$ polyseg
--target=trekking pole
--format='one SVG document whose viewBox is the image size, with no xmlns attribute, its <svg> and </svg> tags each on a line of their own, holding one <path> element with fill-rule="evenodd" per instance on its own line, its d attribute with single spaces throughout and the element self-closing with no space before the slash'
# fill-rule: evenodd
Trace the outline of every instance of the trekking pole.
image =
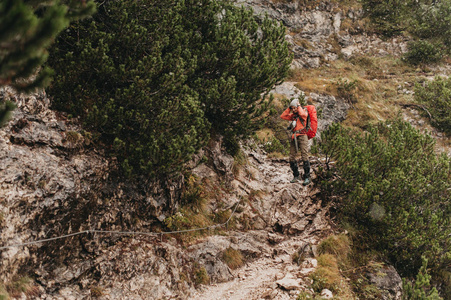
<svg viewBox="0 0 451 300">
<path fill-rule="evenodd" d="M 295 144 L 296 154 L 298 151 L 298 145 L 296 132 L 294 134 L 294 138 Z"/>
</svg>

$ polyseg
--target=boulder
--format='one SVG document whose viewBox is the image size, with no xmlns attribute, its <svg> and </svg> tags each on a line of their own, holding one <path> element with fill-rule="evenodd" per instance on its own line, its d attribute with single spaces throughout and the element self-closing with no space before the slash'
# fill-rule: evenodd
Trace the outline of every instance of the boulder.
<svg viewBox="0 0 451 300">
<path fill-rule="evenodd" d="M 398 300 L 402 298 L 402 279 L 393 266 L 384 266 L 375 272 L 367 273 L 366 275 L 370 283 L 377 287 L 381 292 L 382 300 Z"/>
</svg>

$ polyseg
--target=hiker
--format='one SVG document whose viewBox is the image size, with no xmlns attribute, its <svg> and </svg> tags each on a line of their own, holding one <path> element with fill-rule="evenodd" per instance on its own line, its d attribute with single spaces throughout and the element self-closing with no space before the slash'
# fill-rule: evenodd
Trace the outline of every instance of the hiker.
<svg viewBox="0 0 451 300">
<path fill-rule="evenodd" d="M 300 105 L 299 99 L 294 99 L 290 104 L 290 106 L 282 113 L 280 117 L 285 120 L 292 121 L 287 129 L 287 130 L 291 130 L 292 134 L 290 141 L 290 154 L 289 159 L 290 163 L 290 167 L 293 172 L 294 178 L 289 182 L 293 183 L 299 181 L 299 173 L 297 161 L 297 152 L 300 150 L 303 163 L 304 174 L 303 175 L 303 185 L 308 185 L 310 182 L 310 165 L 308 153 L 308 144 L 307 127 L 306 129 L 308 115 L 308 111 Z"/>
</svg>

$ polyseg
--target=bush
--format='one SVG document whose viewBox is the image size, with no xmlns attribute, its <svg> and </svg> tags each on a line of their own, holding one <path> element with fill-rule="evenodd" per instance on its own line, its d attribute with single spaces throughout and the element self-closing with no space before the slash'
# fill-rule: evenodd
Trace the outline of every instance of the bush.
<svg viewBox="0 0 451 300">
<path fill-rule="evenodd" d="M 326 162 L 333 158 L 336 162 L 337 180 L 322 180 L 321 185 L 326 198 L 330 195 L 339 195 L 343 197 L 338 209 L 343 220 L 360 230 L 359 244 L 365 244 L 371 249 L 382 251 L 398 268 L 404 275 L 413 275 L 421 266 L 421 257 L 425 256 L 431 263 L 431 267 L 435 274 L 450 263 L 451 255 L 449 236 L 451 232 L 449 221 L 451 210 L 449 203 L 450 196 L 451 160 L 445 155 L 437 156 L 434 152 L 434 142 L 433 137 L 422 135 L 409 124 L 399 119 L 369 127 L 365 134 L 351 131 L 335 124 L 321 134 L 322 142 L 319 146 L 321 153 L 326 154 Z M 324 172 L 319 176 L 327 179 L 331 172 Z"/>
<path fill-rule="evenodd" d="M 386 37 L 390 37 L 398 35 L 404 31 L 406 27 L 406 13 L 408 9 L 412 9 L 412 1 L 392 0 L 388 1 L 374 0 L 363 0 L 362 5 L 366 16 L 369 17 L 373 25 L 375 31 Z"/>
<path fill-rule="evenodd" d="M 434 41 L 436 45 L 443 45 L 448 51 L 451 50 L 451 1 L 434 1 L 430 4 L 430 0 L 423 0 L 417 3 L 421 4 L 414 10 L 410 10 L 410 15 L 409 22 L 410 20 L 409 30 L 415 37 L 432 41 Z"/>
<path fill-rule="evenodd" d="M 264 141 L 263 146 L 264 150 L 269 153 L 277 152 L 284 153 L 284 154 L 288 153 L 287 149 L 289 149 L 289 146 L 287 142 L 286 143 L 285 145 L 281 143 L 281 142 L 278 138 L 274 137 L 273 137 L 268 140 L 269 141 Z"/>
<path fill-rule="evenodd" d="M 403 300 L 442 300 L 437 291 L 434 287 L 431 287 L 430 282 L 431 277 L 428 273 L 427 268 L 427 259 L 423 258 L 423 262 L 422 266 L 419 271 L 414 282 L 410 282 L 404 279 L 403 282 Z"/>
<path fill-rule="evenodd" d="M 91 20 L 73 24 L 53 48 L 49 62 L 58 75 L 49 92 L 54 98 L 54 107 L 81 118 L 86 128 L 96 133 L 109 151 L 118 159 L 127 174 L 143 174 L 153 177 L 180 171 L 185 163 L 208 139 L 210 128 L 224 135 L 226 144 L 236 151 L 237 145 L 236 139 L 250 133 L 256 117 L 260 116 L 267 108 L 267 101 L 262 101 L 261 94 L 268 91 L 285 76 L 291 61 L 287 44 L 284 40 L 284 27 L 265 17 L 259 24 L 251 11 L 233 6 L 227 1 L 173 0 L 167 1 L 143 0 L 105 1 Z"/>
<path fill-rule="evenodd" d="M 404 60 L 409 63 L 415 65 L 430 63 L 436 63 L 440 61 L 443 57 L 442 52 L 439 46 L 430 42 L 426 40 L 419 40 L 408 43 L 408 52 L 405 53 L 403 57 Z"/>
<path fill-rule="evenodd" d="M 415 95 L 415 99 L 426 106 L 432 117 L 431 124 L 448 135 L 451 135 L 451 78 L 446 79 L 441 77 L 436 77 L 434 81 L 427 83 L 423 86 L 419 85 L 416 86 Z"/>
</svg>

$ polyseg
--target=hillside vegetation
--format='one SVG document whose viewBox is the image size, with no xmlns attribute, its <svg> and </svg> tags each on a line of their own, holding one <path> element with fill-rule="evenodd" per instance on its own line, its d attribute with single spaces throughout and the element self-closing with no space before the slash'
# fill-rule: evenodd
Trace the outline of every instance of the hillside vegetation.
<svg viewBox="0 0 451 300">
<path fill-rule="evenodd" d="M 338 59 L 321 63 L 319 69 L 289 69 L 293 59 L 285 34 L 292 34 L 280 23 L 268 17 L 257 17 L 251 10 L 237 7 L 227 0 L 137 0 L 111 1 L 94 1 L 98 11 L 89 18 L 70 23 L 93 12 L 93 1 L 83 8 L 37 1 L 35 7 L 19 1 L 5 1 L 0 4 L 0 11 L 9 17 L 0 20 L 0 28 L 18 28 L 12 31 L 0 30 L 0 84 L 13 86 L 24 91 L 47 85 L 51 69 L 55 72 L 54 80 L 47 90 L 52 99 L 53 108 L 62 112 L 64 117 L 82 123 L 84 138 L 114 162 L 123 175 L 154 180 L 167 178 L 187 172 L 186 163 L 217 134 L 223 136 L 229 153 L 235 155 L 236 163 L 242 162 L 239 144 L 265 125 L 260 141 L 271 155 L 283 157 L 287 152 L 286 136 L 280 134 L 280 128 L 286 127 L 278 117 L 291 99 L 268 96 L 273 87 L 285 80 L 291 81 L 306 95 L 312 93 L 332 95 L 349 103 L 351 107 L 347 119 L 323 132 L 312 150 L 324 162 L 316 171 L 315 185 L 321 190 L 321 200 L 332 208 L 331 213 L 342 231 L 347 230 L 346 251 L 353 259 L 345 265 L 354 271 L 352 290 L 345 286 L 346 295 L 354 294 L 363 299 L 376 299 L 377 295 L 362 277 L 374 260 L 394 265 L 404 278 L 405 299 L 451 299 L 451 213 L 450 209 L 451 161 L 446 151 L 450 146 L 451 122 L 451 80 L 447 75 L 451 42 L 451 1 L 414 0 L 375 1 L 332 1 L 340 5 L 363 10 L 363 17 L 356 23 L 345 18 L 341 29 L 378 36 L 384 39 L 400 36 L 411 41 L 402 56 L 360 54 L 344 57 L 335 36 L 328 40 Z M 213 224 L 210 216 L 200 215 L 208 199 L 193 176 L 187 175 L 179 213 L 165 219 L 159 225 L 174 230 Z M 320 270 L 312 277 L 317 290 L 327 287 L 324 273 L 331 271 L 343 282 L 342 262 L 326 251 L 322 254 Z M 407 122 L 405 107 L 417 109 L 424 118 L 418 129 Z M 240 255 L 232 249 L 222 256 L 231 269 L 243 265 Z M 15 106 L 10 102 L 0 101 L 0 125 L 6 122 Z M 297 1 L 302 8 L 313 8 L 322 1 Z M 205 269 L 199 269 L 198 284 L 209 282 Z M 219 223 L 227 220 L 230 215 L 217 213 L 214 217 Z M 47 48 L 50 56 L 39 76 L 33 77 L 47 59 Z M 441 145 L 425 132 L 441 137 Z M 53 46 L 49 49 L 54 38 L 64 29 Z M 29 20 L 24 24 L 14 24 L 15 20 Z M 11 41 L 18 42 L 19 47 L 10 47 Z M 274 4 L 294 1 L 274 0 Z M 341 286 L 334 286 L 338 294 Z"/>
<path fill-rule="evenodd" d="M 100 3 L 99 12 L 90 20 L 72 25 L 58 40 L 52 51 L 49 63 L 57 72 L 56 80 L 49 90 L 54 97 L 54 107 L 81 119 L 96 141 L 105 145 L 110 155 L 117 157 L 125 173 L 157 177 L 183 171 L 183 164 L 207 142 L 211 132 L 224 135 L 229 152 L 236 154 L 238 141 L 256 130 L 262 117 L 267 117 L 265 132 L 277 132 L 282 123 L 276 119 L 289 99 L 279 99 L 271 109 L 267 100 L 261 96 L 286 77 L 307 95 L 311 92 L 333 95 L 348 102 L 352 107 L 343 126 L 334 126 L 324 133 L 315 153 L 337 163 L 332 167 L 328 164 L 317 172 L 324 199 L 337 198 L 337 215 L 343 224 L 352 225 L 355 248 L 369 256 L 376 250 L 378 259 L 391 262 L 407 278 L 413 279 L 426 261 L 429 269 L 421 269 L 423 275 L 429 271 L 433 276 L 432 282 L 445 294 L 449 293 L 450 235 L 449 205 L 450 157 L 437 155 L 435 141 L 399 119 L 404 107 L 415 107 L 428 114 L 431 125 L 448 134 L 451 111 L 448 80 L 440 78 L 430 81 L 435 68 L 446 61 L 451 48 L 448 39 L 451 24 L 447 17 L 450 1 L 379 1 L 345 2 L 349 6 L 363 9 L 364 17 L 359 24 L 342 23 L 348 31 L 355 24 L 386 39 L 400 34 L 411 40 L 406 53 L 402 57 L 389 56 L 354 55 L 348 59 L 341 58 L 315 69 L 293 69 L 287 74 L 291 59 L 284 37 L 284 28 L 268 18 L 259 21 L 250 11 L 233 7 L 222 1 L 206 1 L 199 7 L 197 1 L 174 1 L 163 4 L 150 0 L 139 4 L 134 1 Z M 275 133 L 262 139 L 268 151 L 287 153 L 285 136 Z M 413 295 L 423 288 L 432 298 L 437 294 L 428 281 L 423 287 L 412 285 Z M 180 227 L 176 220 L 168 219 L 169 228 L 176 229 Z M 318 5 L 319 1 L 304 1 L 305 7 Z M 449 139 L 443 139 L 444 146 L 449 146 Z"/>
</svg>

